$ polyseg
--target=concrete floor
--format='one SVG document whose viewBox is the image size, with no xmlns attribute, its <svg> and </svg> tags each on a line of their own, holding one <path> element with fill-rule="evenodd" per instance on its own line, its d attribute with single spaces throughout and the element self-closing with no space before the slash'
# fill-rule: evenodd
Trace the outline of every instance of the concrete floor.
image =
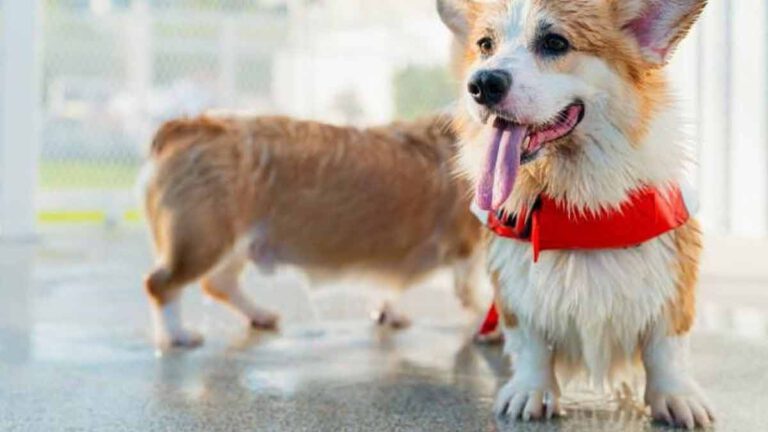
<svg viewBox="0 0 768 432">
<path fill-rule="evenodd" d="M 481 347 L 469 342 L 473 318 L 461 311 L 441 276 L 406 294 L 401 307 L 416 319 L 414 327 L 396 334 L 377 332 L 367 319 L 367 311 L 377 302 L 372 290 L 349 283 L 309 292 L 299 274 L 287 272 L 269 280 L 248 273 L 249 291 L 264 304 L 283 312 L 283 328 L 279 333 L 247 332 L 226 310 L 201 298 L 197 289 L 190 289 L 185 299 L 185 317 L 203 331 L 207 339 L 204 347 L 190 352 L 156 353 L 150 344 L 147 307 L 139 281 L 150 260 L 142 231 L 125 229 L 115 233 L 71 230 L 47 233 L 38 245 L 0 244 L 0 430 L 5 431 L 278 431 L 345 431 L 349 430 L 470 431 L 502 430 L 623 431 L 655 430 L 645 417 L 629 404 L 619 404 L 602 397 L 565 394 L 566 418 L 537 426 L 497 422 L 490 413 L 496 388 L 509 374 L 498 347 Z M 693 342 L 694 370 L 719 411 L 718 431 L 768 431 L 768 281 L 703 278 L 699 323 Z"/>
</svg>

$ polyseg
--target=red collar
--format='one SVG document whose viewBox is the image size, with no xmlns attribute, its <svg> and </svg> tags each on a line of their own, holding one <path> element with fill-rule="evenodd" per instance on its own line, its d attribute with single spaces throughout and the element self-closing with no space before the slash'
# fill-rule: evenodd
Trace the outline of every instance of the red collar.
<svg viewBox="0 0 768 432">
<path fill-rule="evenodd" d="M 533 248 L 534 262 L 537 262 L 541 251 L 546 250 L 591 249 L 605 249 L 633 247 L 682 226 L 689 218 L 689 213 L 679 186 L 675 185 L 664 192 L 654 188 L 646 187 L 635 190 L 619 208 L 595 213 L 590 211 L 576 212 L 570 210 L 567 204 L 557 201 L 546 195 L 541 195 L 531 210 L 503 219 L 493 213 L 475 212 L 482 221 L 498 236 L 530 242 Z"/>
<path fill-rule="evenodd" d="M 598 213 L 587 212 L 577 213 L 569 211 L 567 205 L 560 203 L 545 195 L 540 196 L 536 203 L 530 211 L 501 220 L 497 215 L 473 209 L 480 219 L 496 234 L 503 237 L 532 242 L 534 262 L 538 261 L 540 251 L 545 250 L 625 248 L 638 245 L 675 229 L 686 223 L 690 217 L 689 209 L 686 205 L 685 198 L 679 186 L 676 185 L 663 192 L 653 188 L 641 188 L 631 193 L 627 201 L 617 209 Z M 495 304 L 492 304 L 478 332 L 480 337 L 492 335 L 498 329 L 499 317 Z"/>
</svg>

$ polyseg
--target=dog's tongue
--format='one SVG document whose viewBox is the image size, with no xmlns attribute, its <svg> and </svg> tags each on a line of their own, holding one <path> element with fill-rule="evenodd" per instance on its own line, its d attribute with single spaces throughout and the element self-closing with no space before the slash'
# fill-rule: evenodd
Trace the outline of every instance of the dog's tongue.
<svg viewBox="0 0 768 432">
<path fill-rule="evenodd" d="M 494 136 L 486 157 L 481 177 L 477 187 L 476 196 L 477 204 L 481 209 L 496 212 L 507 200 L 512 192 L 521 161 L 521 149 L 528 132 L 527 126 L 514 125 L 498 120 L 494 125 Z"/>
</svg>

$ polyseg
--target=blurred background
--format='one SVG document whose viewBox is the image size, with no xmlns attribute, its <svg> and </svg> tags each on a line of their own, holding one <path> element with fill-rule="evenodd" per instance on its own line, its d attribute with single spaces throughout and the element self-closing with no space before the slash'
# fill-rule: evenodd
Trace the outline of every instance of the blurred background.
<svg viewBox="0 0 768 432">
<path fill-rule="evenodd" d="M 39 94 L 35 96 L 40 123 L 36 204 L 39 223 L 79 222 L 121 224 L 138 218 L 130 191 L 146 145 L 159 122 L 176 116 L 197 114 L 211 108 L 241 109 L 256 113 L 279 113 L 342 123 L 360 124 L 381 123 L 397 117 L 413 117 L 445 105 L 451 100 L 452 88 L 445 67 L 450 37 L 437 20 L 432 1 L 388 1 L 384 3 L 353 0 L 314 1 L 296 0 L 41 0 L 35 29 L 38 54 L 35 67 L 40 76 Z M 7 6 L 19 8 L 19 13 L 33 13 L 33 2 L 6 0 Z M 2 44 L 17 44 L 20 35 L 6 29 Z M 11 10 L 5 15 L 12 25 L 18 19 Z M 3 98 L 10 107 L 16 104 L 9 95 Z M 7 54 L 2 63 L 14 62 Z"/>
<path fill-rule="evenodd" d="M 22 238 L 75 224 L 101 230 L 137 225 L 140 217 L 131 189 L 151 133 L 163 120 L 215 108 L 245 110 L 256 113 L 279 113 L 345 124 L 366 125 L 423 115 L 450 103 L 458 86 L 447 70 L 450 36 L 439 21 L 432 0 L 39 0 L 1 0 L 0 112 L 0 200 L 0 236 Z M 760 0 L 719 0 L 711 4 L 702 23 L 677 55 L 671 69 L 685 113 L 684 121 L 698 159 L 690 175 L 701 191 L 701 215 L 710 237 L 724 240 L 723 251 L 758 247 L 746 259 L 761 255 L 768 230 L 768 86 L 766 4 Z M 750 47 L 737 50 L 746 40 Z"/>
</svg>

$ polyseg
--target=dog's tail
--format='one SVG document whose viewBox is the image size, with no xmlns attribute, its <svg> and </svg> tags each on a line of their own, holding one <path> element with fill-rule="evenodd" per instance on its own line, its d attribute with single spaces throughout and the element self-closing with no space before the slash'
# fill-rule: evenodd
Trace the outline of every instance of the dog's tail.
<svg viewBox="0 0 768 432">
<path fill-rule="evenodd" d="M 227 124 L 224 120 L 215 118 L 208 116 L 202 116 L 194 118 L 182 118 L 169 121 L 163 124 L 156 133 L 152 141 L 150 148 L 150 156 L 155 159 L 163 154 L 163 153 L 171 144 L 180 142 L 202 140 L 220 135 L 227 131 Z"/>
</svg>

